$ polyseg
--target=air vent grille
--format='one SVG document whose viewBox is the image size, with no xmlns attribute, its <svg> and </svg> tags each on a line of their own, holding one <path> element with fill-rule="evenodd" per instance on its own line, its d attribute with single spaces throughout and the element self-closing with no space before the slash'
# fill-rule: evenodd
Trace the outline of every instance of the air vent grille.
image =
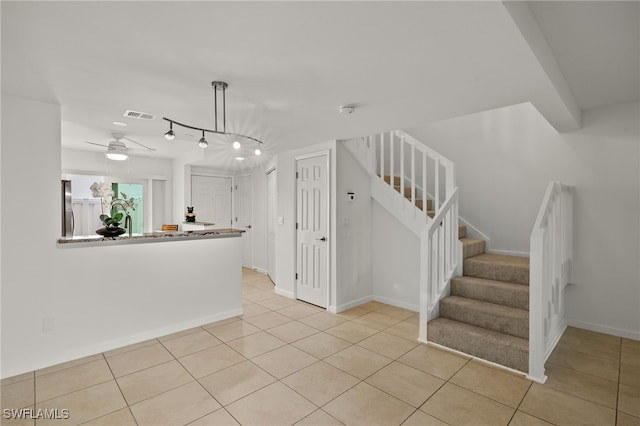
<svg viewBox="0 0 640 426">
<path fill-rule="evenodd" d="M 148 120 L 152 120 L 156 117 L 152 114 L 136 111 L 130 110 L 126 110 L 123 114 L 124 117 L 141 119 Z"/>
</svg>

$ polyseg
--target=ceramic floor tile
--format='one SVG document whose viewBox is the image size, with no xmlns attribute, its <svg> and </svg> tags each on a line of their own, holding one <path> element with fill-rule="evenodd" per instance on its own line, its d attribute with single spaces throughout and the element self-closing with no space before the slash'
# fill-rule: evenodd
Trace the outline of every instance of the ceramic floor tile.
<svg viewBox="0 0 640 426">
<path fill-rule="evenodd" d="M 104 356 L 108 358 L 117 355 L 127 352 L 135 350 L 148 346 L 156 344 L 159 342 L 157 339 L 151 339 L 146 341 L 145 341 L 126 346 L 118 348 L 105 352 L 104 351 Z"/>
<path fill-rule="evenodd" d="M 308 304 L 299 303 L 282 309 L 278 309 L 278 312 L 284 315 L 296 320 L 310 316 L 316 313 L 320 313 L 323 311 L 322 309 Z"/>
<path fill-rule="evenodd" d="M 376 313 L 384 315 L 398 320 L 403 321 L 416 314 L 416 312 L 401 308 L 393 306 L 388 306 L 388 305 L 376 311 Z"/>
<path fill-rule="evenodd" d="M 297 305 L 297 301 L 284 297 L 280 297 L 257 302 L 260 305 L 268 309 L 273 310 L 279 310 L 288 307 Z"/>
<path fill-rule="evenodd" d="M 223 407 L 189 424 L 189 426 L 241 426 Z"/>
<path fill-rule="evenodd" d="M 392 396 L 385 393 L 368 384 L 362 382 L 328 403 L 323 408 L 326 412 L 340 421 L 347 425 L 361 425 L 365 426 L 382 425 L 386 426 L 391 425 L 399 425 L 414 412 L 414 408 Z"/>
<path fill-rule="evenodd" d="M 558 343 L 558 345 L 597 357 L 606 358 L 617 362 L 620 358 L 621 343 L 619 338 L 612 338 L 609 336 L 590 332 L 594 334 L 576 333 L 566 333 Z"/>
<path fill-rule="evenodd" d="M 620 360 L 622 363 L 638 367 L 640 367 L 640 346 L 629 343 L 623 343 L 621 349 L 621 356 Z"/>
<path fill-rule="evenodd" d="M 246 361 L 204 377 L 199 380 L 202 386 L 222 404 L 225 406 L 239 399 L 276 381 L 272 376 L 251 362 Z"/>
<path fill-rule="evenodd" d="M 27 373 L 26 373 L 6 378 L 2 379 L 1 382 L 1 386 L 3 386 L 11 384 L 30 379 L 33 380 L 34 376 L 34 372 L 32 371 Z"/>
<path fill-rule="evenodd" d="M 131 406 L 131 410 L 139 426 L 178 425 L 184 425 L 215 411 L 221 407 L 219 403 L 197 382 L 192 382 Z"/>
<path fill-rule="evenodd" d="M 33 373 L 31 373 L 30 378 L 25 380 L 15 381 L 9 384 L 3 385 L 0 391 L 1 405 L 3 409 L 19 409 L 33 406 L 34 402 L 35 381 L 34 380 Z"/>
<path fill-rule="evenodd" d="M 378 330 L 350 321 L 328 329 L 325 332 L 352 343 L 356 343 L 377 333 Z"/>
<path fill-rule="evenodd" d="M 418 324 L 414 324 L 408 321 L 403 321 L 384 330 L 385 333 L 395 335 L 406 339 L 412 341 L 416 341 L 419 333 L 419 328 Z"/>
<path fill-rule="evenodd" d="M 317 409 L 317 407 L 289 388 L 280 382 L 276 382 L 249 395 L 225 407 L 233 417 L 242 425 L 291 425 L 302 419 Z"/>
<path fill-rule="evenodd" d="M 638 417 L 631 416 L 627 414 L 622 412 L 618 412 L 617 415 L 617 421 L 616 426 L 640 426 L 640 418 Z"/>
<path fill-rule="evenodd" d="M 101 354 L 96 354 L 91 356 L 85 357 L 56 365 L 35 371 L 35 375 L 38 376 L 58 371 L 88 363 L 104 359 L 104 356 Z"/>
<path fill-rule="evenodd" d="M 242 319 L 246 319 L 259 315 L 270 312 L 270 310 L 262 306 L 256 304 L 250 303 L 248 303 L 243 306 L 243 312 Z"/>
<path fill-rule="evenodd" d="M 197 379 L 201 378 L 246 360 L 244 357 L 226 345 L 220 345 L 182 357 L 178 361 Z"/>
<path fill-rule="evenodd" d="M 114 379 L 105 359 L 101 358 L 99 360 L 52 372 L 52 373 L 36 376 L 35 383 L 35 393 L 37 402 L 49 400 L 49 399 Z"/>
<path fill-rule="evenodd" d="M 375 311 L 379 309 L 387 307 L 388 305 L 375 301 L 371 301 L 357 306 L 359 308 L 369 311 Z"/>
<path fill-rule="evenodd" d="M 386 365 L 392 362 L 392 359 L 380 355 L 355 345 L 347 348 L 329 357 L 325 358 L 326 362 L 362 380 L 374 373 Z"/>
<path fill-rule="evenodd" d="M 223 343 L 220 340 L 213 336 L 205 330 L 200 329 L 199 331 L 162 342 L 165 347 L 173 356 L 177 358 L 212 347 Z"/>
<path fill-rule="evenodd" d="M 616 415 L 615 410 L 572 396 L 538 384 L 534 383 L 531 387 L 518 410 L 554 424 L 575 424 L 601 426 L 614 425 Z"/>
<path fill-rule="evenodd" d="M 514 408 L 517 408 L 530 386 L 532 382 L 522 376 L 492 367 L 473 360 L 468 363 L 451 378 L 450 382 L 466 389 Z"/>
<path fill-rule="evenodd" d="M 231 317 L 223 320 L 217 321 L 203 325 L 203 326 L 200 327 L 206 330 L 207 330 L 211 328 L 217 327 L 241 320 L 241 317 L 237 316 L 235 317 Z"/>
<path fill-rule="evenodd" d="M 422 371 L 445 380 L 449 379 L 469 361 L 470 357 L 468 358 L 458 354 L 455 354 L 436 348 L 427 345 L 421 344 L 398 359 L 398 361 Z"/>
<path fill-rule="evenodd" d="M 622 363 L 620 366 L 620 373 L 619 382 L 630 386 L 640 388 L 640 366 L 635 366 Z"/>
<path fill-rule="evenodd" d="M 285 342 L 290 343 L 315 334 L 320 332 L 314 328 L 297 321 L 293 321 L 270 329 L 269 328 L 268 333 L 277 337 Z"/>
<path fill-rule="evenodd" d="M 229 346 L 247 358 L 251 358 L 262 354 L 279 347 L 285 345 L 285 342 L 265 332 L 262 331 L 257 333 L 234 340 L 228 343 Z"/>
<path fill-rule="evenodd" d="M 290 345 L 286 345 L 263 354 L 252 358 L 252 361 L 270 374 L 279 379 L 287 376 L 318 361 L 318 359 L 295 347 Z"/>
<path fill-rule="evenodd" d="M 619 384 L 618 406 L 618 410 L 630 415 L 637 417 L 640 417 L 640 388 L 628 386 L 629 385 Z"/>
<path fill-rule="evenodd" d="M 2 406 L 3 412 L 0 418 L 0 425 L 5 426 L 35 426 L 35 421 L 33 418 L 34 414 L 32 414 L 36 412 L 35 406 L 25 407 L 21 409 L 8 409 L 10 410 L 6 415 Z"/>
<path fill-rule="evenodd" d="M 516 409 L 514 409 L 491 399 L 482 396 L 450 383 L 447 383 L 422 405 L 419 409 L 449 424 L 472 425 L 489 425 L 496 426 L 508 424 Z"/>
<path fill-rule="evenodd" d="M 83 426 L 137 426 L 132 414 L 128 407 L 127 407 L 96 419 L 83 424 Z"/>
<path fill-rule="evenodd" d="M 107 361 L 115 377 L 119 377 L 147 368 L 172 360 L 174 357 L 159 343 L 154 344 L 130 351 L 107 357 Z"/>
<path fill-rule="evenodd" d="M 194 380 L 187 370 L 181 364 L 174 360 L 118 378 L 117 381 L 124 396 L 129 405 L 136 403 L 154 396 L 171 389 L 181 386 Z"/>
<path fill-rule="evenodd" d="M 561 341 L 567 337 L 575 337 L 587 340 L 596 341 L 604 345 L 620 345 L 621 341 L 621 337 L 606 334 L 578 328 L 572 327 L 567 327 L 560 340 Z M 578 341 L 575 343 L 579 344 L 582 342 Z"/>
<path fill-rule="evenodd" d="M 325 312 L 319 312 L 300 319 L 300 321 L 318 330 L 326 330 L 330 328 L 334 327 L 346 322 L 347 320 L 336 315 Z"/>
<path fill-rule="evenodd" d="M 514 415 L 508 426 L 553 426 L 553 424 L 537 418 L 525 413 L 521 412 L 522 411 L 517 411 Z"/>
<path fill-rule="evenodd" d="M 343 371 L 324 362 L 317 362 L 283 379 L 282 382 L 318 406 L 322 406 L 345 391 L 359 383 L 359 379 L 352 376 Z"/>
<path fill-rule="evenodd" d="M 619 365 L 618 361 L 608 359 L 594 356 L 562 346 L 556 346 L 546 362 L 555 364 L 582 372 L 614 381 L 618 381 Z"/>
<path fill-rule="evenodd" d="M 321 359 L 325 358 L 343 349 L 352 345 L 351 343 L 328 334 L 322 332 L 294 342 L 293 345 L 318 358 Z"/>
<path fill-rule="evenodd" d="M 166 342 L 166 341 L 186 336 L 203 331 L 203 328 L 199 327 L 194 327 L 196 328 L 192 328 L 178 332 L 163 336 L 158 338 L 157 340 L 161 342 Z"/>
<path fill-rule="evenodd" d="M 255 303 L 281 297 L 273 292 L 273 290 L 269 291 L 262 291 L 246 294 L 243 298 L 248 301 Z"/>
<path fill-rule="evenodd" d="M 568 394 L 615 409 L 618 390 L 618 383 L 606 379 L 556 365 L 548 362 L 545 366 L 545 373 L 548 378 L 544 386 Z"/>
<path fill-rule="evenodd" d="M 348 320 L 352 320 L 358 317 L 366 314 L 370 312 L 370 311 L 361 307 L 355 307 L 350 309 L 349 309 L 336 314 L 336 316 L 338 316 L 344 319 Z"/>
<path fill-rule="evenodd" d="M 395 324 L 402 321 L 401 320 L 379 314 L 378 312 L 371 312 L 353 319 L 353 322 L 364 325 L 371 328 L 378 330 L 383 330 L 390 327 Z"/>
<path fill-rule="evenodd" d="M 259 332 L 260 329 L 249 323 L 243 320 L 242 320 L 207 329 L 212 334 L 221 341 L 226 342 L 252 334 Z"/>
<path fill-rule="evenodd" d="M 627 338 L 622 338 L 621 341 L 621 347 L 624 349 L 634 348 L 640 350 L 640 340 L 635 340 Z"/>
<path fill-rule="evenodd" d="M 406 353 L 410 350 L 416 347 L 419 343 L 415 341 L 410 341 L 400 337 L 390 334 L 384 332 L 380 332 L 359 342 L 358 345 L 384 356 L 395 359 Z"/>
<path fill-rule="evenodd" d="M 103 383 L 58 397 L 43 402 L 36 405 L 36 409 L 67 409 L 69 414 L 69 419 L 65 422 L 65 426 L 80 424 L 98 418 L 126 407 L 126 403 L 115 381 L 115 380 Z M 61 425 L 61 420 L 49 419 L 51 420 L 38 420 L 38 426 L 43 425 Z"/>
<path fill-rule="evenodd" d="M 312 413 L 295 424 L 297 426 L 342 426 L 343 424 L 322 410 L 319 409 Z"/>
<path fill-rule="evenodd" d="M 425 373 L 416 369 L 397 362 L 393 362 L 366 379 L 367 383 L 417 408 L 421 405 L 443 385 L 445 381 Z"/>
<path fill-rule="evenodd" d="M 293 321 L 292 319 L 276 312 L 269 312 L 267 313 L 248 318 L 245 320 L 255 326 L 264 330 L 272 328 Z"/>
<path fill-rule="evenodd" d="M 443 422 L 436 418 L 417 409 L 406 421 L 402 423 L 402 426 L 448 426 L 448 424 Z"/>
</svg>

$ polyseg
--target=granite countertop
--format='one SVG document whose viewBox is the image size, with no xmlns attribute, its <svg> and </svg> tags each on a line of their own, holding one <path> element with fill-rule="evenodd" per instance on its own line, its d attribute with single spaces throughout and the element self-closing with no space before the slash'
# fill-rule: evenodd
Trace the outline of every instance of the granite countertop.
<svg viewBox="0 0 640 426">
<path fill-rule="evenodd" d="M 234 237 L 239 237 L 245 231 L 238 229 L 229 228 L 225 229 L 200 230 L 188 231 L 158 231 L 150 233 L 139 234 L 135 234 L 130 237 L 127 233 L 117 237 L 104 237 L 100 235 L 96 235 L 68 237 L 64 237 L 57 240 L 58 246 L 77 246 L 77 244 L 95 246 L 100 245 L 111 245 L 137 243 L 180 241 L 195 239 L 208 239 Z"/>
</svg>

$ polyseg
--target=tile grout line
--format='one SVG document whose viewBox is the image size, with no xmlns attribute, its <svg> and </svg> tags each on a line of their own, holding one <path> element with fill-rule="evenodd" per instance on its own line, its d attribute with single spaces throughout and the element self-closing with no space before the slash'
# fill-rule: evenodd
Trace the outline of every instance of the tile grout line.
<svg viewBox="0 0 640 426">
<path fill-rule="evenodd" d="M 132 411 L 130 406 L 122 390 L 119 383 L 115 377 L 115 375 L 109 363 L 108 362 L 104 353 L 102 353 L 103 358 L 109 369 L 113 377 L 113 379 L 126 405 L 126 407 L 130 414 L 137 426 L 138 422 L 135 416 Z M 101 417 L 111 414 L 119 410 L 115 410 L 114 412 L 108 413 Z"/>
</svg>

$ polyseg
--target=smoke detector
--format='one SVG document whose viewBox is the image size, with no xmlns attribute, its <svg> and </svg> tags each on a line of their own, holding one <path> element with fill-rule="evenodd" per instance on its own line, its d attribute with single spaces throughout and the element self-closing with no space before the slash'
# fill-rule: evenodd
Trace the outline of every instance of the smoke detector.
<svg viewBox="0 0 640 426">
<path fill-rule="evenodd" d="M 339 107 L 339 110 L 340 114 L 347 115 L 353 113 L 355 110 L 355 106 L 353 105 L 343 105 Z"/>
</svg>

